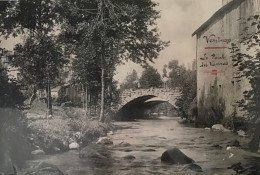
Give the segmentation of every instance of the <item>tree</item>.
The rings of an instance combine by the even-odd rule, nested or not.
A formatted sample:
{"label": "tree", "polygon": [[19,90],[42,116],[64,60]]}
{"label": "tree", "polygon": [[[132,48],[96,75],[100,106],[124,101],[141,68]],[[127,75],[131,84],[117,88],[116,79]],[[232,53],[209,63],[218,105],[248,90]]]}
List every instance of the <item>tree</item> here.
{"label": "tree", "polygon": [[51,89],[51,86],[59,75],[59,70],[68,62],[64,58],[62,49],[60,44],[56,41],[55,37],[44,35],[41,33],[34,33],[27,38],[23,44],[17,44],[14,49],[14,56],[11,60],[11,66],[18,67],[23,77],[24,81],[26,81],[28,85],[32,85],[36,86],[36,89],[41,89],[45,88],[47,93],[47,98],[48,114],[52,115]]}
{"label": "tree", "polygon": [[136,70],[134,69],[131,74],[127,75],[124,81],[121,86],[121,88],[122,90],[127,89],[136,89],[138,86],[138,82],[137,82],[138,80],[138,76]]}
{"label": "tree", "polygon": [[[115,65],[120,63],[123,59],[128,60],[128,59],[140,64],[145,65],[147,61],[153,61],[153,59],[157,58],[159,53],[168,43],[161,41],[157,30],[155,21],[159,18],[159,12],[154,9],[157,4],[149,0],[129,0],[125,1],[117,0],[99,0],[95,1],[89,0],[80,0],[76,1],[72,0],[59,0],[60,9],[60,13],[65,22],[62,28],[62,36],[67,43],[71,43],[79,49],[79,51],[90,50],[86,48],[93,48],[93,54],[83,56],[86,61],[93,59],[100,59],[99,63],[101,75],[101,105],[100,120],[104,121],[103,109],[104,109],[105,76],[106,74],[112,77]],[[106,70],[109,64],[111,70]],[[86,70],[88,69],[81,67]]]}
{"label": "tree", "polygon": [[1,7],[0,15],[1,25],[0,30],[1,36],[8,38],[11,34],[14,38],[21,34],[27,34],[34,31],[40,31],[46,34],[52,31],[56,23],[58,22],[59,18],[56,12],[56,5],[55,1],[51,0],[39,0],[35,1],[27,0],[20,0],[16,2],[14,1],[0,1]]}
{"label": "tree", "polygon": [[168,77],[167,70],[167,65],[164,65],[163,69],[163,73],[162,77],[165,78],[166,77],[167,78]]}
{"label": "tree", "polygon": [[24,97],[20,90],[16,80],[8,78],[6,69],[2,67],[1,62],[0,63],[0,102],[0,108],[20,108],[23,106],[24,98]]}
{"label": "tree", "polygon": [[59,19],[56,9],[56,1],[48,0],[28,1],[30,0],[21,0],[17,2],[1,2],[2,11],[0,13],[0,17],[2,24],[0,29],[1,35],[7,38],[11,35],[15,37],[19,35],[24,35],[25,38],[23,43],[15,46],[15,54],[11,61],[12,65],[19,68],[22,75],[29,85],[33,85],[39,88],[45,87],[47,91],[48,106],[49,114],[52,114],[51,92],[50,88],[53,81],[58,75],[58,71],[66,62],[65,57],[62,57],[63,52],[60,44],[57,40],[57,36],[55,31],[58,27]]}
{"label": "tree", "polygon": [[197,84],[196,71],[194,71],[186,70],[185,74],[186,74],[185,78],[183,78],[183,83],[181,83],[179,88],[181,96],[177,100],[176,102],[177,110],[181,117],[182,117],[188,120],[195,120],[197,115]]}
{"label": "tree", "polygon": [[139,81],[140,83],[141,88],[152,88],[150,87],[158,88],[162,87],[163,83],[161,79],[161,77],[159,73],[158,73],[156,69],[150,66],[148,66],[143,72],[141,76]]}
{"label": "tree", "polygon": [[168,68],[170,69],[169,76],[169,86],[172,87],[179,87],[183,86],[184,81],[183,81],[186,77],[187,79],[187,74],[186,76],[187,71],[185,67],[184,66],[180,66],[178,60],[173,60],[168,63]]}
{"label": "tree", "polygon": [[180,66],[178,60],[173,60],[168,63],[168,68],[170,69],[169,76],[169,87],[172,88],[178,88],[180,92],[180,98],[176,101],[177,111],[182,118],[193,120],[197,115],[197,105],[196,101],[197,101],[196,97],[197,93],[197,84],[196,71],[186,70],[185,66]]}
{"label": "tree", "polygon": [[[243,92],[245,98],[238,102],[239,106],[243,108],[247,112],[247,116],[249,120],[253,125],[251,128],[251,132],[253,133],[253,138],[249,145],[253,151],[257,151],[259,147],[260,141],[260,123],[259,119],[260,113],[260,88],[259,90],[260,82],[260,49],[259,51],[260,43],[259,35],[260,33],[260,24],[259,15],[250,16],[248,19],[239,19],[243,22],[246,21],[245,24],[244,32],[241,36],[241,42],[238,44],[243,46],[242,47],[232,42],[231,53],[234,55],[232,56],[233,66],[237,68],[237,73],[234,78],[239,82],[243,79],[248,79],[251,86],[251,88]],[[240,49],[245,47],[245,50]]]}

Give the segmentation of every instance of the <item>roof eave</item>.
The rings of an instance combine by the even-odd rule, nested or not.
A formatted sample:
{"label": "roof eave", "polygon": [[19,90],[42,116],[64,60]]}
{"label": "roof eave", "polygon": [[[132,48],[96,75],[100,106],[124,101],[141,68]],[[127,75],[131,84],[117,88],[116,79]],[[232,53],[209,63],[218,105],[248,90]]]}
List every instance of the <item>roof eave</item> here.
{"label": "roof eave", "polygon": [[246,0],[234,0],[228,3],[224,6],[221,8],[216,12],[204,23],[194,32],[193,32],[192,36],[197,35],[203,31],[214,22],[218,19],[222,18],[225,14],[227,11],[231,10],[233,6],[238,5],[239,5],[244,1]]}

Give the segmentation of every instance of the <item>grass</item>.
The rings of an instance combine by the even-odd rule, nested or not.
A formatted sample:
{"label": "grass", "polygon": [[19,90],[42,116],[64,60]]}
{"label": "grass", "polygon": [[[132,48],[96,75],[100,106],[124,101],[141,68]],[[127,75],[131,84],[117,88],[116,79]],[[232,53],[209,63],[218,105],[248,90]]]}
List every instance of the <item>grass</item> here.
{"label": "grass", "polygon": [[[46,112],[47,110],[46,105],[41,102],[36,102],[38,103],[33,104],[31,109],[27,111],[28,125],[32,132],[32,139],[36,145],[48,153],[52,153],[52,148],[55,147],[59,148],[62,151],[67,151],[69,143],[73,141],[78,142],[81,146],[85,146],[99,137],[105,135],[111,128],[111,123],[102,123],[98,121],[88,119],[84,114],[81,108],[61,107],[53,106],[53,117],[48,119],[46,117]],[[75,133],[79,133],[80,137],[75,135]]]}

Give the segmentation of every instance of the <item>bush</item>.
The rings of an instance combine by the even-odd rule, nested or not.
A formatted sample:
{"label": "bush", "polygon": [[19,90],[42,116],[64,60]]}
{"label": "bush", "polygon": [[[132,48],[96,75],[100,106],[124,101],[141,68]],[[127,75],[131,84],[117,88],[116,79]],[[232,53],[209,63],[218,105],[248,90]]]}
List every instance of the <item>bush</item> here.
{"label": "bush", "polygon": [[199,101],[198,105],[199,113],[196,121],[197,126],[205,126],[210,127],[215,124],[219,124],[221,123],[223,118],[224,118],[224,114],[226,109],[225,104],[225,100],[221,97],[218,96],[218,92],[217,79],[215,79],[213,88],[209,89],[209,90],[206,94],[205,92],[205,88],[202,89],[202,92]]}
{"label": "bush", "polygon": [[62,151],[66,151],[68,148],[69,139],[71,134],[71,130],[69,126],[68,125],[68,120],[61,119],[57,118],[51,118],[53,119],[45,120],[41,120],[31,121],[30,120],[29,127],[32,131],[32,135],[34,142],[36,145],[41,147],[45,152],[50,153],[51,153],[53,148],[56,147],[62,150]]}
{"label": "bush", "polygon": [[80,132],[81,136],[82,147],[87,145],[91,142],[100,137],[106,135],[106,134],[110,129],[109,125],[98,121],[94,121],[88,120],[84,117],[81,117],[77,118],[71,119],[70,126],[74,132]]}
{"label": "bush", "polygon": [[19,89],[19,87],[16,80],[8,78],[7,73],[6,75],[6,70],[3,68],[2,67],[1,62],[0,64],[0,103],[0,107],[5,108],[13,108],[17,107],[19,108],[23,107],[23,104],[25,99],[23,95]]}
{"label": "bush", "polygon": [[22,113],[22,112],[16,109],[4,108],[0,108],[0,144],[0,169],[1,171],[5,171],[10,164],[13,164],[10,166],[22,166],[25,161],[30,158],[30,153],[32,149],[32,145],[29,140],[28,141],[30,131],[27,128],[27,123],[25,119],[25,117]]}

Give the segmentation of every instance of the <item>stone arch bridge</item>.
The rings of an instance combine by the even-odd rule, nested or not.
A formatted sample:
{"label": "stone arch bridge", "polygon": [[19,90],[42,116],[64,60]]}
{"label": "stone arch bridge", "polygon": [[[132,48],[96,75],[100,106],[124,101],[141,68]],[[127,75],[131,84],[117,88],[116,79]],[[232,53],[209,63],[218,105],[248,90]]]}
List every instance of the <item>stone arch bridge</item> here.
{"label": "stone arch bridge", "polygon": [[120,107],[122,107],[128,103],[141,98],[145,99],[144,104],[145,102],[160,101],[165,102],[169,102],[171,105],[176,106],[175,104],[177,100],[180,95],[180,91],[179,88],[170,89],[168,88],[152,88],[148,89],[139,89],[133,90],[129,89],[125,90],[121,93],[120,99],[121,103],[120,102]]}
{"label": "stone arch bridge", "polygon": [[160,88],[151,88],[149,89],[143,89],[129,90],[125,90],[121,93],[120,97],[119,110],[116,115],[115,118],[117,120],[131,120],[137,118],[138,118],[144,114],[147,107],[166,102],[170,103],[173,107],[176,107],[175,103],[180,95],[180,91],[179,88],[172,89]]}

